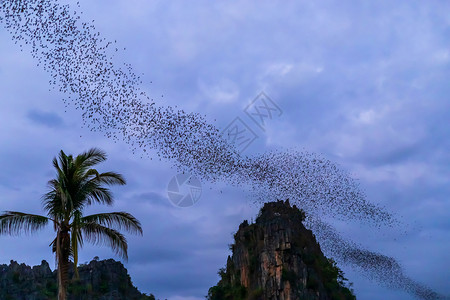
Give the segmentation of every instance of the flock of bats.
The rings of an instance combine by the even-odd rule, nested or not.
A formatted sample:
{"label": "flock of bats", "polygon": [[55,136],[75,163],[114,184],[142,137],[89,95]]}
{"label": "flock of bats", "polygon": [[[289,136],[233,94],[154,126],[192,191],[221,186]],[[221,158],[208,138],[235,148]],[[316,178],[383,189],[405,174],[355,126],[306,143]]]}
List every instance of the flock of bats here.
{"label": "flock of bats", "polygon": [[316,154],[294,150],[267,152],[261,155],[243,156],[235,148],[222,138],[221,133],[214,125],[208,123],[202,115],[183,111],[173,107],[160,106],[141,89],[142,82],[130,65],[118,66],[113,62],[114,53],[118,50],[115,42],[110,42],[97,33],[92,23],[83,22],[79,12],[67,5],[61,5],[55,0],[0,0],[0,21],[21,49],[31,50],[32,57],[51,75],[50,85],[67,95],[66,104],[81,111],[85,125],[94,131],[98,131],[115,141],[122,140],[129,144],[134,153],[139,151],[143,154],[153,152],[163,159],[168,160],[181,170],[187,171],[201,179],[211,182],[225,182],[235,186],[250,187],[251,192],[258,201],[289,199],[304,210],[308,217],[307,225],[315,234],[323,249],[337,261],[351,265],[365,275],[389,287],[404,290],[422,299],[438,299],[440,295],[404,275],[401,266],[393,258],[367,250],[344,238],[330,225],[322,220],[326,217],[367,222],[375,226],[396,226],[396,218],[384,209],[367,201],[366,196],[356,181],[332,162]]}

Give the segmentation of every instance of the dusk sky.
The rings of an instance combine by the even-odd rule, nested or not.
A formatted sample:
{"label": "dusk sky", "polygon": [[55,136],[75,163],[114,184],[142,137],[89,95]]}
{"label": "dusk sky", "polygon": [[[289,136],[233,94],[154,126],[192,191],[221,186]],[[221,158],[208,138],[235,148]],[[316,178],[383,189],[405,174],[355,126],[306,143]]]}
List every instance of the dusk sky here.
{"label": "dusk sky", "polygon": [[[317,153],[335,163],[359,182],[369,201],[383,206],[399,220],[401,225],[374,227],[363,222],[326,219],[344,237],[367,249],[395,258],[403,267],[405,275],[443,295],[450,295],[450,1],[240,1],[80,0],[80,7],[73,1],[65,1],[82,14],[82,21],[92,22],[103,38],[115,42],[120,50],[113,60],[119,67],[128,62],[143,81],[141,88],[159,106],[176,106],[188,112],[198,112],[219,129],[225,129],[237,116],[252,130],[256,138],[242,153],[249,156],[275,149],[297,149]],[[124,175],[128,185],[112,188],[116,201],[113,207],[95,205],[87,212],[128,211],[140,220],[144,230],[144,237],[127,236],[129,243],[129,260],[124,263],[135,285],[143,292],[152,293],[158,298],[200,300],[219,279],[217,271],[225,265],[233,235],[242,221],[254,219],[262,203],[254,203],[248,191],[219,182],[214,184],[202,181],[202,196],[192,207],[179,208],[169,201],[167,190],[169,182],[177,173],[171,161],[161,160],[151,151],[149,157],[133,154],[128,144],[111,140],[100,132],[92,132],[83,125],[82,112],[71,106],[66,108],[62,100],[68,97],[49,84],[50,75],[33,59],[27,46],[20,48],[0,23],[0,211],[8,210],[42,214],[41,197],[47,190],[46,182],[56,176],[51,162],[60,150],[76,155],[93,147],[102,148],[108,155],[108,160],[97,168],[101,171],[114,171]],[[45,258],[54,268],[54,260],[49,245],[54,237],[52,226],[33,235],[16,237],[0,236],[0,264],[13,260],[36,266]],[[353,285],[357,299],[414,299],[413,295],[401,290],[389,289],[348,265],[339,265]],[[245,114],[245,109],[263,91],[279,109],[263,130]],[[81,263],[89,261],[95,256],[118,259],[110,249],[86,244],[79,254]]]}

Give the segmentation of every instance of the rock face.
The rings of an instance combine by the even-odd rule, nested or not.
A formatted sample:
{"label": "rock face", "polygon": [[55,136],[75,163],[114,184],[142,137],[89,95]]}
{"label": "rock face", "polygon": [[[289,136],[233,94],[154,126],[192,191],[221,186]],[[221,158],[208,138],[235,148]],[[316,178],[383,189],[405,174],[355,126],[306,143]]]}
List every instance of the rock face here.
{"label": "rock face", "polygon": [[19,264],[15,261],[12,260],[9,266],[4,264],[0,265],[0,299],[18,299],[41,300],[48,299],[49,294],[45,293],[48,283],[54,283],[56,286],[56,278],[50,269],[49,265],[46,261],[42,261],[41,265],[32,267],[23,264]]}
{"label": "rock face", "polygon": [[[80,279],[71,281],[68,289],[69,293],[68,300],[95,300],[99,299],[104,300],[113,300],[132,299],[134,300],[155,299],[152,295],[148,296],[140,293],[137,288],[133,286],[130,278],[124,266],[120,262],[110,259],[101,261],[93,260],[88,264],[82,265],[78,268]],[[0,265],[0,299],[5,300],[40,300],[57,299],[57,288],[56,271],[52,272],[47,261],[42,261],[41,265],[32,267],[12,261],[11,260],[10,265]],[[68,275],[72,277],[73,273]]]}
{"label": "rock face", "polygon": [[291,207],[288,201],[277,201],[279,202],[266,203],[253,224],[244,221],[235,235],[235,243],[231,245],[232,255],[228,257],[226,268],[219,270],[221,279],[217,285],[209,290],[208,299],[212,300],[221,299],[258,299],[285,300],[316,299],[320,300],[337,299],[355,299],[354,295],[344,284],[345,279],[342,272],[331,259],[327,259],[323,254],[311,231],[306,229],[303,225],[304,213],[295,206]]}

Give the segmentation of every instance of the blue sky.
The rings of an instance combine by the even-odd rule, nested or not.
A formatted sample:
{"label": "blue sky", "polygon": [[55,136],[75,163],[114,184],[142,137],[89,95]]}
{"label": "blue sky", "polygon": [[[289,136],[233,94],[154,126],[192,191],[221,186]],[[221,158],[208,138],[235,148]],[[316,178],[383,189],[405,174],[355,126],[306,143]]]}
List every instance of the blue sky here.
{"label": "blue sky", "polygon": [[[117,43],[121,50],[115,58],[117,64],[130,63],[143,80],[142,88],[159,105],[176,105],[186,111],[199,112],[218,128],[225,128],[236,116],[246,121],[259,137],[245,151],[249,156],[272,149],[298,148],[322,154],[358,179],[369,201],[382,205],[404,222],[401,227],[376,229],[365,224],[329,220],[343,236],[371,250],[392,256],[402,264],[406,275],[444,295],[449,295],[450,259],[449,213],[450,209],[450,107],[448,78],[450,74],[450,4],[443,1],[316,1],[255,2],[165,1],[80,1],[83,21],[93,21],[102,36]],[[254,218],[258,210],[245,191],[222,184],[203,183],[202,197],[194,206],[181,209],[172,205],[167,198],[167,184],[177,172],[170,162],[133,155],[127,144],[113,142],[100,133],[91,132],[84,127],[80,110],[64,107],[62,94],[49,87],[50,76],[38,66],[25,46],[23,53],[3,27],[0,31],[0,166],[0,210],[14,210],[41,213],[40,197],[46,190],[46,182],[54,176],[50,160],[61,150],[75,154],[95,146],[105,150],[110,157],[99,169],[121,172],[129,182],[125,187],[114,188],[116,203],[114,207],[92,207],[90,211],[127,210],[141,220],[144,227],[144,237],[129,237],[129,261],[125,263],[135,284],[144,292],[150,292],[161,298],[176,299],[202,299],[208,288],[216,283],[218,269],[224,266],[233,234],[242,220]],[[29,264],[39,264],[42,259],[53,262],[49,246],[53,232],[49,229],[26,238],[0,237],[0,264],[12,259]],[[406,292],[388,289],[366,278],[358,270],[342,265],[359,299],[412,299]],[[283,111],[282,115],[269,121],[264,133],[245,116],[244,109],[263,90]],[[80,262],[87,261],[97,255],[101,258],[113,257],[113,253],[105,248],[85,246],[80,254]]]}

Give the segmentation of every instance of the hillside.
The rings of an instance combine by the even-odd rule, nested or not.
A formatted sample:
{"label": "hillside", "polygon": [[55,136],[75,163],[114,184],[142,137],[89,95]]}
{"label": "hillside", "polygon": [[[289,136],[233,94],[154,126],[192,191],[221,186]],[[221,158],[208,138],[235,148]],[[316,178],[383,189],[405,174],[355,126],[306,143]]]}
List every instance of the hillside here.
{"label": "hillside", "polygon": [[225,268],[219,271],[221,279],[216,286],[210,288],[207,299],[214,300],[264,299],[283,300],[301,300],[356,299],[350,289],[346,287],[346,281],[342,272],[331,259],[327,259],[322,252],[312,232],[303,226],[304,213],[295,206],[291,207],[288,201],[265,203],[253,225],[244,220],[234,237],[235,241],[231,246],[232,256],[228,258]]}
{"label": "hillside", "polygon": [[[112,259],[106,260],[92,260],[89,264],[79,265],[79,281],[72,280],[68,288],[69,293],[68,300],[155,300],[153,295],[148,296],[139,292],[137,288],[133,286],[129,275],[123,264]],[[0,265],[0,300],[43,300],[56,299],[57,289],[56,271],[51,271],[48,263],[44,260],[40,265],[31,267],[24,264],[19,264],[15,261],[11,261],[9,265],[4,264]],[[74,276],[70,273],[70,279]]]}

